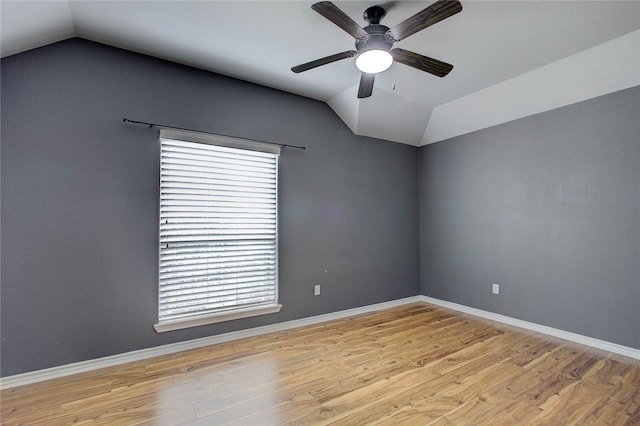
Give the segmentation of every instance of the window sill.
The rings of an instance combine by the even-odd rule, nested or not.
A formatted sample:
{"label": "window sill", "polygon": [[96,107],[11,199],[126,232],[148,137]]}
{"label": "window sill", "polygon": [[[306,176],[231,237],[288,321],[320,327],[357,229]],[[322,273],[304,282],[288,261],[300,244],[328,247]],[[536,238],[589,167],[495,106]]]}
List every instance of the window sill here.
{"label": "window sill", "polygon": [[155,330],[159,333],[176,330],[200,326],[210,324],[238,319],[262,315],[279,312],[283,306],[279,304],[273,304],[275,305],[270,305],[254,307],[220,313],[194,318],[170,321],[159,323],[154,325]]}

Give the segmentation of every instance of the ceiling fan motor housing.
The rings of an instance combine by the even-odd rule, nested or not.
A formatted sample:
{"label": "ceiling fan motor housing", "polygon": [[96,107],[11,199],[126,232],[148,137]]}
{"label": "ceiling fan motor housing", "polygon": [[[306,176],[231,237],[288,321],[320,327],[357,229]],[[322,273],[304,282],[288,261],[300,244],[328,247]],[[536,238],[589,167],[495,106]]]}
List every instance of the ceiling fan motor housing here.
{"label": "ceiling fan motor housing", "polygon": [[371,6],[365,10],[363,14],[363,18],[370,24],[379,24],[381,19],[386,15],[386,11],[383,7],[379,6]]}
{"label": "ceiling fan motor housing", "polygon": [[371,35],[365,40],[360,39],[356,40],[355,47],[359,54],[371,50],[382,50],[389,51],[394,43],[389,41],[385,34],[389,29],[388,27],[380,24],[373,24],[363,28],[365,31]]}

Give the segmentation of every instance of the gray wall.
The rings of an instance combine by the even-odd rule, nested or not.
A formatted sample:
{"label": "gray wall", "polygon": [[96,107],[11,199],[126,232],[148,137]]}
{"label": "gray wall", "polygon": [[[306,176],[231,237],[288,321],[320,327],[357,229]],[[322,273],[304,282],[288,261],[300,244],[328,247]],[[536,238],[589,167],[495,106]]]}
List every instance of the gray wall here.
{"label": "gray wall", "polygon": [[[420,148],[419,156],[420,180],[421,286],[422,294],[640,349],[640,86]],[[500,284],[501,295],[490,294],[493,282]]]}
{"label": "gray wall", "polygon": [[[1,374],[5,376],[190,339],[411,296],[419,294],[417,148],[353,135],[326,104],[233,79],[79,39],[75,39],[2,59],[1,242]],[[124,117],[250,138],[308,146],[307,151],[285,150],[280,160],[280,298],[284,308],[277,314],[159,334],[151,328],[157,319],[158,155],[157,130],[122,124]],[[322,296],[313,297],[313,284],[322,284]]]}

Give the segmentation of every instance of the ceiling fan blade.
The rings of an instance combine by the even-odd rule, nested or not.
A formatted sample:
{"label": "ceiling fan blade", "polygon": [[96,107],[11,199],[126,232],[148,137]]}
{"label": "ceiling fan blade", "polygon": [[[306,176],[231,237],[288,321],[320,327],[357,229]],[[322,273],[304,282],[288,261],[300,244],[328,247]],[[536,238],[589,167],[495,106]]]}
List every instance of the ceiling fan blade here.
{"label": "ceiling fan blade", "polygon": [[291,70],[295,73],[299,73],[305,71],[324,65],[343,59],[350,58],[356,56],[358,52],[351,50],[332,55],[292,67]]}
{"label": "ceiling fan blade", "polygon": [[417,53],[399,48],[395,48],[390,52],[394,60],[395,61],[426,72],[430,73],[439,77],[444,77],[453,69],[453,65],[431,58],[421,55]]}
{"label": "ceiling fan blade", "polygon": [[362,72],[360,82],[357,98],[366,98],[371,96],[372,94],[375,78],[375,74],[366,73]]}
{"label": "ceiling fan blade", "polygon": [[439,0],[428,7],[398,24],[385,33],[395,41],[399,41],[415,33],[432,25],[457,13],[462,10],[462,6],[460,2],[456,0]]}
{"label": "ceiling fan blade", "polygon": [[370,36],[365,30],[335,5],[329,1],[322,1],[312,5],[311,8],[342,29],[356,39],[366,39]]}

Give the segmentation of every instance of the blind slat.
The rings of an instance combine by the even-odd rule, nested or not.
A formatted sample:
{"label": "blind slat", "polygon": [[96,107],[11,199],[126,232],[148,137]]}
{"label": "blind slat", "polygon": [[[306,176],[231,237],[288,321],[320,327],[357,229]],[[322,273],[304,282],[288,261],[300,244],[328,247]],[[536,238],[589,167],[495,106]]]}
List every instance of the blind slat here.
{"label": "blind slat", "polygon": [[189,301],[195,301],[202,302],[206,300],[208,304],[213,299],[224,297],[230,297],[236,295],[243,297],[253,295],[258,292],[265,294],[271,294],[273,290],[271,284],[267,283],[266,284],[240,288],[234,288],[213,292],[209,291],[191,292],[187,293],[187,292],[174,291],[173,293],[164,293],[160,295],[160,302],[166,304]]}

